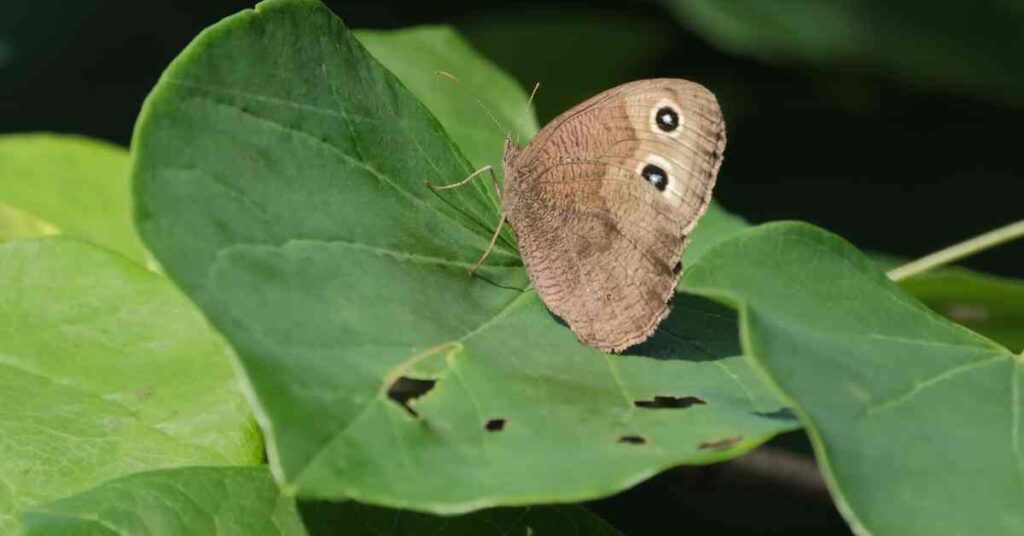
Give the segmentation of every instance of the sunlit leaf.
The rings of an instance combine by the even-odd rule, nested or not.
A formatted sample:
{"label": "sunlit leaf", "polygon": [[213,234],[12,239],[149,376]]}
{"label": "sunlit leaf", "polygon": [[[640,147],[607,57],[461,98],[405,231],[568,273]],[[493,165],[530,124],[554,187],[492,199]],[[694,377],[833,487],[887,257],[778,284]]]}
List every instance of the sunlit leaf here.
{"label": "sunlit leaf", "polygon": [[108,478],[148,469],[189,464],[240,464],[257,462],[262,456],[261,443],[222,346],[196,310],[166,280],[117,255],[71,239],[18,240],[0,245],[0,526],[0,534],[13,530],[16,510],[86,489]]}
{"label": "sunlit leaf", "polygon": [[[115,251],[144,265],[147,261],[145,252],[132,223],[128,154],[126,150],[108,143],[83,137],[51,134],[18,134],[0,136],[0,204],[10,207],[0,213],[0,238],[10,239],[39,236],[56,232],[82,239]],[[9,220],[12,211],[31,217],[36,223],[30,226],[16,226]],[[48,232],[38,232],[40,226]]]}

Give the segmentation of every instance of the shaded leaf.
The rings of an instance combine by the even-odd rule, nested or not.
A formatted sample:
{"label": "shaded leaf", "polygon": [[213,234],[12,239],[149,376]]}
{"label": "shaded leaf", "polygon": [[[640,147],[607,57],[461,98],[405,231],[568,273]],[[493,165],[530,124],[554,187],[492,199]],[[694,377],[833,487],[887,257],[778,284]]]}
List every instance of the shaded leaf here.
{"label": "shaded leaf", "polygon": [[12,528],[15,510],[83,490],[111,477],[152,468],[203,463],[230,464],[254,463],[262,456],[260,440],[220,341],[209,329],[200,315],[166,280],[121,257],[70,239],[19,240],[0,244],[0,434],[0,534]]}
{"label": "shaded leaf", "polygon": [[1024,21],[1024,7],[1018,3],[987,0],[972,3],[968,10],[959,5],[924,1],[849,0],[838,2],[807,0],[767,3],[756,0],[662,0],[693,29],[721,47],[735,52],[771,59],[793,59],[846,66],[866,66],[906,80],[931,82],[955,89],[965,89],[1019,102],[1024,98],[1024,75],[1018,67],[1020,50],[1024,49],[1024,35],[1018,29]]}
{"label": "shaded leaf", "polygon": [[1021,452],[1022,358],[977,334],[944,319],[898,289],[869,259],[838,237],[804,224],[770,224],[753,229],[707,252],[684,277],[690,290],[735,303],[741,309],[745,350],[792,402],[808,430],[838,506],[858,534],[893,535],[1020,534],[1024,529],[1024,459]]}
{"label": "shaded leaf", "polygon": [[[66,234],[115,251],[142,264],[146,264],[146,253],[133,227],[128,173],[129,159],[125,149],[100,141],[77,136],[50,134],[20,134],[0,136],[0,202]],[[15,232],[4,223],[7,218],[0,214],[0,234],[8,239],[39,236],[38,225]]]}
{"label": "shaded leaf", "polygon": [[[395,78],[364,51],[338,19],[316,1],[277,0],[236,15],[204,32],[169,68],[147,102],[137,130],[135,176],[140,230],[168,271],[233,343],[255,395],[270,444],[272,467],[288,491],[306,497],[358,500],[425,511],[455,513],[496,505],[578,500],[613,493],[674,464],[711,462],[733,456],[794,425],[739,355],[734,313],[705,299],[684,298],[655,339],[623,356],[608,356],[583,346],[547,312],[531,289],[514,248],[501,243],[476,278],[465,273],[486,245],[497,214],[488,196],[469,187],[436,194],[424,185],[425,178],[463,178],[471,169],[428,111]],[[658,396],[697,397],[706,403],[685,408],[650,409],[635,404]],[[500,135],[483,123],[480,135],[500,144]],[[700,447],[727,438],[740,438],[724,449]]]}

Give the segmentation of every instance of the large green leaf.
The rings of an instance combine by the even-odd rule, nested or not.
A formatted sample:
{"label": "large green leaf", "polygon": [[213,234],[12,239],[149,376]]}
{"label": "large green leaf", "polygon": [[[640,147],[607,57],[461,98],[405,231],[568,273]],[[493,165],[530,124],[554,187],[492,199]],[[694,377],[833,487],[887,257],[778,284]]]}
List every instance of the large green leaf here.
{"label": "large green leaf", "polygon": [[1019,102],[1024,98],[1024,72],[1019,67],[1019,55],[1024,46],[1024,34],[1018,30],[1024,21],[1024,3],[991,0],[973,1],[967,11],[962,4],[918,0],[894,2],[885,0],[847,0],[828,2],[813,0],[790,0],[782,2],[764,2],[760,0],[662,0],[678,13],[690,27],[724,48],[749,55],[773,59],[793,59],[842,65],[869,66],[892,75],[912,80],[938,83],[954,89],[968,89]]}
{"label": "large green leaf", "polygon": [[[118,252],[142,264],[146,264],[146,254],[132,224],[128,153],[125,149],[103,142],[82,137],[50,134],[21,134],[0,136],[0,203],[11,208],[0,207],[0,239],[40,236],[39,223],[50,226],[62,233],[82,239]],[[29,227],[12,224],[12,208],[33,217],[38,223]]]}
{"label": "large green leaf", "polygon": [[142,473],[117,479],[72,497],[35,507],[23,514],[26,536],[110,536],[124,534],[155,536],[263,536],[323,536],[341,534],[348,536],[495,536],[510,535],[563,536],[569,534],[585,536],[614,536],[620,534],[597,517],[579,506],[554,506],[493,509],[457,517],[439,517],[363,505],[355,502],[303,504],[301,517],[293,499],[282,495],[265,467],[187,467]]}
{"label": "large green leaf", "polygon": [[[208,29],[169,67],[146,104],[134,139],[136,188],[141,231],[163,265],[233,343],[254,393],[270,445],[272,467],[287,490],[306,497],[353,498],[385,505],[452,513],[495,505],[577,500],[615,492],[674,464],[711,462],[740,453],[794,424],[739,356],[734,313],[703,299],[683,298],[654,341],[623,356],[608,356],[584,347],[539,303],[512,248],[501,243],[476,278],[465,271],[482,251],[499,216],[487,195],[470,187],[436,194],[423,181],[459,179],[472,170],[429,112],[354,40],[341,22],[316,1],[280,0],[262,4]],[[480,134],[500,146],[501,135],[482,122]],[[433,381],[433,389],[416,399],[398,403]]]}
{"label": "large green leaf", "polygon": [[190,464],[236,464],[257,462],[262,455],[260,440],[221,343],[195,309],[166,280],[121,257],[70,239],[19,240],[0,244],[0,492],[0,534],[11,530],[15,510],[85,489],[105,479],[145,469]]}
{"label": "large green leaf", "polygon": [[810,432],[820,464],[825,470],[835,499],[857,534],[890,535],[1024,534],[1024,453],[1021,449],[1023,358],[960,326],[947,321],[897,288],[873,263],[840,238],[804,224],[771,224],[751,230],[710,250],[685,276],[685,283],[695,291],[734,303],[741,309],[744,349],[792,402]]}

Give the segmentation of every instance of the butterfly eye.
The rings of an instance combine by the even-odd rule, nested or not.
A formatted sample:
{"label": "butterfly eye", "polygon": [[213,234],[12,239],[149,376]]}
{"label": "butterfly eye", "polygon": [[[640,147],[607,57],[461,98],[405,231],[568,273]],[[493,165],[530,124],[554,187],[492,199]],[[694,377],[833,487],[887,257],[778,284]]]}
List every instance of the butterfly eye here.
{"label": "butterfly eye", "polygon": [[659,166],[652,164],[648,164],[642,169],[641,173],[642,177],[653,185],[660,191],[664,191],[668,182],[668,177],[666,172]]}
{"label": "butterfly eye", "polygon": [[673,132],[678,128],[680,123],[678,114],[675,110],[668,106],[663,106],[656,111],[655,116],[655,121],[659,129],[665,132]]}

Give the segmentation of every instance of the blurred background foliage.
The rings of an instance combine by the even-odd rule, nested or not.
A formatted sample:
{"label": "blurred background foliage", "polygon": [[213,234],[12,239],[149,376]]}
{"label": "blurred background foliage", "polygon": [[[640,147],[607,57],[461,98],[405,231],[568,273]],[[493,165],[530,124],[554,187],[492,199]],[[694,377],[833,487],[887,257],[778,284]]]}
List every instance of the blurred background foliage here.
{"label": "blurred background foliage", "polygon": [[[542,123],[594,93],[629,80],[663,75],[700,81],[718,94],[728,120],[729,143],[716,194],[724,206],[754,222],[782,219],[806,220],[841,234],[864,249],[913,258],[1019,218],[1024,212],[1024,161],[1020,157],[1020,126],[1024,120],[1024,3],[983,0],[968,3],[915,0],[711,0],[437,1],[356,0],[326,2],[352,28],[396,28],[419,24],[453,24],[479,49],[527,87],[542,82],[535,104]],[[127,146],[142,101],[170,60],[204,27],[253,4],[252,0],[4,0],[0,23],[0,131],[53,131],[89,135]],[[668,521],[694,529],[736,529],[726,533],[793,534],[814,526],[813,534],[850,533],[816,483],[773,494],[773,482],[744,478],[760,466],[748,460],[739,464],[670,471],[622,495],[591,506],[627,534],[650,533]],[[1004,276],[1024,277],[1024,243],[1019,241],[967,260],[964,265]],[[775,442],[789,451],[807,449],[798,433]]]}

